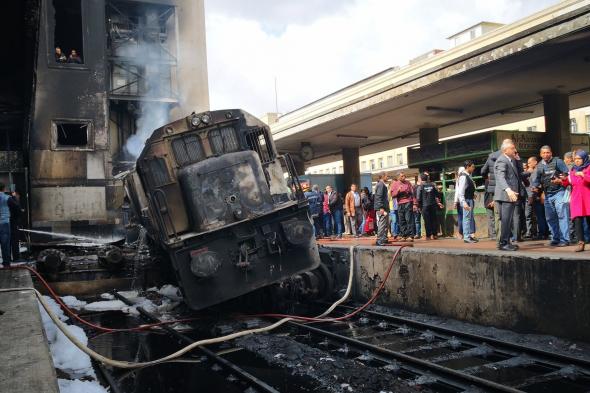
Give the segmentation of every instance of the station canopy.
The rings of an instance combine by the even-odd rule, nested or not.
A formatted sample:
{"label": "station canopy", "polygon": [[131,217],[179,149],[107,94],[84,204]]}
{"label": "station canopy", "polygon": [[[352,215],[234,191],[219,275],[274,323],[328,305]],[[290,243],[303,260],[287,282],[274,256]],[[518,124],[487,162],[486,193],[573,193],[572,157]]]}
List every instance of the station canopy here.
{"label": "station canopy", "polygon": [[543,116],[543,97],[552,94],[568,94],[570,110],[590,105],[590,1],[562,1],[562,2],[517,22],[502,27],[467,43],[436,55],[427,60],[398,69],[386,70],[282,116],[271,127],[278,150],[297,155],[303,145],[310,144],[313,149],[313,158],[308,164],[315,165],[340,159],[342,148],[359,147],[362,155],[418,143],[418,129],[435,127],[439,129],[439,139],[537,117]]}

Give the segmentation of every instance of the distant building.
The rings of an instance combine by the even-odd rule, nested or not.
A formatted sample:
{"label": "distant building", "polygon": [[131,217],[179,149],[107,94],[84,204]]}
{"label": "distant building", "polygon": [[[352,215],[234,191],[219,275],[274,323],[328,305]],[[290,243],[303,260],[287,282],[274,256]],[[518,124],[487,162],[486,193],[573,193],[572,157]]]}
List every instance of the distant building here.
{"label": "distant building", "polygon": [[450,46],[453,47],[463,44],[479,37],[487,33],[497,29],[505,25],[504,24],[484,21],[472,26],[457,33],[446,38],[450,41]]}
{"label": "distant building", "polygon": [[277,122],[281,114],[280,113],[268,112],[261,116],[260,115],[260,120],[270,126],[271,125]]}

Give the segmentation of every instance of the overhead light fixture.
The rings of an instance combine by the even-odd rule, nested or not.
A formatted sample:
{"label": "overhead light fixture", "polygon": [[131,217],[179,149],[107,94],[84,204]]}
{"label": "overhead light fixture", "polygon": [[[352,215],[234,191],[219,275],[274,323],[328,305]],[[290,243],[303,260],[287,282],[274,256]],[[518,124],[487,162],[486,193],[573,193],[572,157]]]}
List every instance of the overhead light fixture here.
{"label": "overhead light fixture", "polygon": [[425,110],[426,109],[428,111],[439,111],[448,112],[459,113],[463,113],[463,109],[461,108],[447,108],[435,106],[426,106]]}
{"label": "overhead light fixture", "polygon": [[343,138],[349,138],[364,139],[368,139],[368,136],[360,135],[355,135],[341,134],[337,134],[336,137]]}

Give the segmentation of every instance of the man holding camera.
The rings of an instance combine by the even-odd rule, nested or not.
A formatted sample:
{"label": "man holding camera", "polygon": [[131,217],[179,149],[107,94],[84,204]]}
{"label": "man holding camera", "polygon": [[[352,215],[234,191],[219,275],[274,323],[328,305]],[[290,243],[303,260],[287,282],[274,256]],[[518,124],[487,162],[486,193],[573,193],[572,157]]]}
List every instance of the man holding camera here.
{"label": "man holding camera", "polygon": [[540,155],[542,159],[536,169],[536,176],[532,185],[534,193],[543,190],[545,194],[545,216],[550,229],[552,239],[549,245],[560,247],[568,246],[570,241],[569,232],[569,211],[567,201],[564,201],[565,188],[562,184],[561,178],[568,175],[568,168],[563,160],[553,156],[551,148],[546,145],[540,148]]}

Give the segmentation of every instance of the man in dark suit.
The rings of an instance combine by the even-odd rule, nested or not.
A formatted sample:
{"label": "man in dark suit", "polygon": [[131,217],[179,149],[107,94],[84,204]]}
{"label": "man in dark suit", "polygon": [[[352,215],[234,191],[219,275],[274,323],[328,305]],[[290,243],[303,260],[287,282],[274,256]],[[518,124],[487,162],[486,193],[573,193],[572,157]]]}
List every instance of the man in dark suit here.
{"label": "man in dark suit", "polygon": [[517,163],[515,159],[515,144],[506,140],[501,147],[502,154],[497,159],[494,166],[494,171],[496,182],[494,196],[494,200],[499,209],[501,224],[501,229],[499,247],[500,250],[509,251],[516,251],[518,247],[510,243],[510,240],[515,208],[521,194],[525,193],[525,187],[522,180],[522,168],[517,168]]}
{"label": "man in dark suit", "polygon": [[377,225],[377,238],[376,245],[381,246],[388,243],[387,234],[389,224],[388,220],[389,212],[388,191],[386,183],[388,179],[388,175],[384,173],[380,175],[379,182],[377,183],[374,195],[374,210],[376,211]]}

